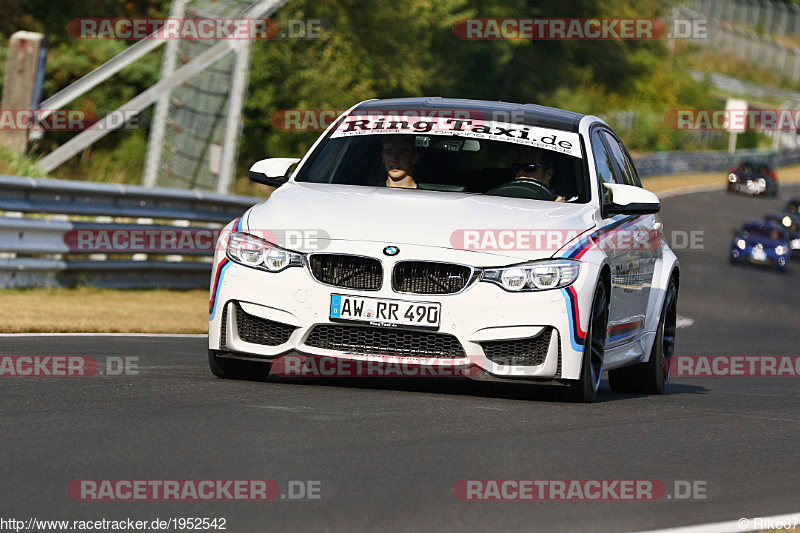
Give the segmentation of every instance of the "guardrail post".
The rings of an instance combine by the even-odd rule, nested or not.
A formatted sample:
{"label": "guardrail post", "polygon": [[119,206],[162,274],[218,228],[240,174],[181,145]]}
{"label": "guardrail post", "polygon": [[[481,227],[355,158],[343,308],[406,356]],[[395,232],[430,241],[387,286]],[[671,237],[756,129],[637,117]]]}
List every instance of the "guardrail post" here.
{"label": "guardrail post", "polygon": [[738,11],[739,17],[738,24],[741,26],[745,26],[747,23],[746,15],[747,17],[747,0],[737,0],[738,7]]}
{"label": "guardrail post", "polygon": [[773,8],[772,4],[769,0],[765,0],[765,12],[764,31],[771,34],[772,32],[773,12]]}
{"label": "guardrail post", "polygon": [[785,65],[786,61],[787,51],[786,47],[780,42],[776,42],[776,46],[779,50],[778,55],[778,59],[776,62],[777,72],[779,75],[783,75],[785,70]]}
{"label": "guardrail post", "polygon": [[777,4],[778,8],[780,12],[778,16],[778,26],[776,34],[781,37],[785,35],[788,21],[788,9],[786,5],[782,2]]}
{"label": "guardrail post", "polygon": [[[0,109],[9,110],[31,110],[39,104],[33,102],[38,69],[40,65],[40,50],[44,44],[45,36],[40,33],[21,31],[13,34],[9,40],[8,53]],[[17,153],[23,154],[28,151],[29,129],[1,129],[0,134],[0,144]]]}

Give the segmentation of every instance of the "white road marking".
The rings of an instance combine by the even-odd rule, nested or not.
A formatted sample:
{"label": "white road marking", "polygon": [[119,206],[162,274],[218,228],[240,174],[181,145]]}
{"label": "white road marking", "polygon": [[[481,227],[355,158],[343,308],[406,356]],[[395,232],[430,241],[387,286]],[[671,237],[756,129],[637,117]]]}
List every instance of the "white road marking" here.
{"label": "white road marking", "polygon": [[[777,529],[776,524],[780,523],[781,525],[788,524],[792,527],[800,526],[800,513],[793,513],[789,514],[748,518],[746,517],[735,520],[682,527],[653,530],[638,533],[725,533],[748,532],[759,531],[769,529]],[[773,526],[768,528],[769,525]]]}
{"label": "white road marking", "polygon": [[300,406],[281,406],[259,405],[247,405],[247,407],[275,411],[298,412],[302,412],[312,410],[314,409],[312,407]]}
{"label": "white road marking", "polygon": [[676,327],[679,328],[686,328],[692,326],[694,322],[694,320],[690,318],[678,315],[676,321]]}

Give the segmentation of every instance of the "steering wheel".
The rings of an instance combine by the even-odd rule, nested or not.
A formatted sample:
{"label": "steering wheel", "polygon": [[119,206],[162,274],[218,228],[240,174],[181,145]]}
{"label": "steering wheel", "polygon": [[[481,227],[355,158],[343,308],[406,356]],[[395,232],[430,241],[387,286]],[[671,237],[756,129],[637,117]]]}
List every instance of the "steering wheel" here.
{"label": "steering wheel", "polygon": [[535,180],[525,179],[518,178],[489,190],[483,194],[507,197],[555,201],[559,196],[548,186]]}

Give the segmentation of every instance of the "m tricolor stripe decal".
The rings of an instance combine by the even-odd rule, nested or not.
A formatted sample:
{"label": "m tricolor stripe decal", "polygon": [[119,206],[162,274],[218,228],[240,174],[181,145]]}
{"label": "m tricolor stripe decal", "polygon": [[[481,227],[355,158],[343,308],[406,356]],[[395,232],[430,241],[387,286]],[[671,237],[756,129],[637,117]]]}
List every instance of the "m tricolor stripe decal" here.
{"label": "m tricolor stripe decal", "polygon": [[577,297],[574,287],[570,286],[561,290],[565,297],[567,303],[570,332],[570,340],[572,347],[575,351],[582,351],[585,343],[586,333],[581,327],[580,314]]}
{"label": "m tricolor stripe decal", "polygon": [[[227,257],[223,257],[218,266],[217,266],[211,297],[209,304],[209,320],[214,320],[216,308],[218,294],[225,274],[231,263]],[[234,231],[241,231],[242,227],[242,217],[238,217],[234,223],[233,227]]]}
{"label": "m tricolor stripe decal", "polygon": [[565,252],[562,257],[570,259],[579,259],[598,241],[606,234],[616,229],[620,229],[624,226],[637,220],[638,216],[629,216],[623,218],[593,232],[586,236],[582,237]]}
{"label": "m tricolor stripe decal", "polygon": [[[578,239],[561,257],[571,259],[578,260],[594,245],[605,235],[612,231],[619,229],[636,221],[639,216],[627,216]],[[586,332],[581,328],[580,311],[577,296],[574,287],[570,286],[561,290],[565,298],[567,306],[570,329],[570,342],[573,349],[577,351],[583,351],[586,337]]]}

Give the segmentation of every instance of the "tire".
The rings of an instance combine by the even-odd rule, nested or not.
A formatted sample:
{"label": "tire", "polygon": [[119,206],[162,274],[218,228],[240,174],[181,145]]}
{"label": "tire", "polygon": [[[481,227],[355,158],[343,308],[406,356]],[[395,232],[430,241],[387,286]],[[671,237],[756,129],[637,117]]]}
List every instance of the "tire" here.
{"label": "tire", "polygon": [[569,380],[565,393],[569,401],[585,403],[593,402],[596,398],[602,374],[608,322],[608,298],[606,286],[601,280],[596,287],[592,302],[592,310],[589,322],[581,369],[581,377],[577,380]]}
{"label": "tire", "polygon": [[217,353],[222,353],[215,350],[208,350],[209,367],[214,375],[223,379],[231,379],[261,381],[265,379],[269,374],[271,367],[271,363],[236,359],[224,357],[220,357]]}
{"label": "tire", "polygon": [[623,368],[609,371],[609,386],[616,392],[660,395],[665,393],[667,384],[669,380],[672,361],[674,353],[677,312],[677,297],[678,293],[676,280],[672,278],[669,283],[658,324],[657,333],[648,361]]}

